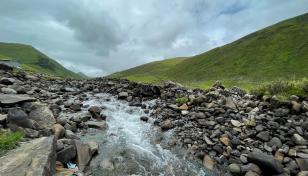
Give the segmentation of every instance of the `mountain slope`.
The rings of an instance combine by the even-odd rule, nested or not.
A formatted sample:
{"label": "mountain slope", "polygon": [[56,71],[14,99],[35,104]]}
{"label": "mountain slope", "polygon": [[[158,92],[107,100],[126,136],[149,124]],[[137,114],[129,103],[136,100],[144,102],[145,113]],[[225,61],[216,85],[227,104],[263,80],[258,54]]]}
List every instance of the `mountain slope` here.
{"label": "mountain slope", "polygon": [[[245,83],[253,83],[266,82],[281,79],[299,79],[304,77],[308,77],[308,13],[288,20],[286,20],[258,31],[244,37],[236,41],[221,47],[219,47],[199,55],[186,59],[171,67],[162,71],[156,71],[159,66],[155,67],[151,67],[152,63],[143,65],[132,69],[111,75],[115,77],[127,78],[134,77],[136,74],[143,75],[142,68],[146,68],[145,73],[149,70],[156,73],[152,76],[159,77],[162,75],[167,79],[175,80],[184,84],[193,85],[202,85],[217,80],[225,81],[232,84]],[[165,61],[160,62],[155,62],[157,66]]]}
{"label": "mountain slope", "polygon": [[16,61],[20,63],[23,69],[35,72],[47,74],[61,77],[80,78],[81,78],[81,76],[65,68],[57,62],[47,56],[33,47],[29,45],[20,44],[12,43],[4,43],[0,42],[0,52],[1,58],[7,58],[11,60]]}

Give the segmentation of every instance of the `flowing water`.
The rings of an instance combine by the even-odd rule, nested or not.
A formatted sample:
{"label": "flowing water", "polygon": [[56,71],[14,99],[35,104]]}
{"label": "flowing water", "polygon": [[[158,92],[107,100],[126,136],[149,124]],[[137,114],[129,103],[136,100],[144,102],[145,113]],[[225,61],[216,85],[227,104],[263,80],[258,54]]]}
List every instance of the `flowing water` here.
{"label": "flowing water", "polygon": [[[135,107],[129,106],[126,102],[117,100],[107,94],[97,94],[88,101],[84,103],[91,106],[104,106],[103,114],[107,116],[108,130],[104,131],[93,130],[84,136],[81,140],[94,140],[100,144],[99,154],[91,161],[90,171],[91,175],[98,176],[104,175],[111,176],[143,175],[148,176],[199,176],[216,175],[207,170],[199,163],[185,159],[185,154],[181,149],[177,148],[164,147],[164,143],[173,139],[172,131],[162,133],[158,128],[151,125],[151,123],[147,123],[140,120],[140,116],[145,116],[144,110],[139,107]],[[151,106],[155,101],[144,103],[148,106]]]}

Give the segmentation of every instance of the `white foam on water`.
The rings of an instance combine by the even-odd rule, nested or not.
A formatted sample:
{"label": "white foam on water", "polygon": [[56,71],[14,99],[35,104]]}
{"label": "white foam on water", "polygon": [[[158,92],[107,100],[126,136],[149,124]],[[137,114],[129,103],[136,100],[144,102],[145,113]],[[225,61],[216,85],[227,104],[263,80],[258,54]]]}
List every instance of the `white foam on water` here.
{"label": "white foam on water", "polygon": [[[115,166],[114,170],[107,170],[99,166],[99,164],[92,168],[93,172],[93,175],[100,175],[103,171],[105,175],[129,175],[133,174],[142,175],[158,175],[163,176],[194,175],[198,176],[213,175],[198,164],[192,163],[183,159],[183,157],[176,154],[170,150],[166,149],[155,143],[155,137],[159,131],[159,130],[150,123],[146,123],[140,120],[140,116],[147,116],[142,108],[129,106],[127,102],[116,100],[113,96],[106,94],[97,94],[84,104],[91,106],[104,106],[105,108],[102,113],[107,116],[108,130],[105,132],[98,131],[94,136],[85,136],[90,140],[94,139],[101,144],[100,153],[95,159],[95,163],[98,163],[103,160],[113,160],[114,166]],[[146,102],[144,103],[148,106],[154,105],[155,101]],[[167,135],[172,135],[172,132],[164,134]]]}

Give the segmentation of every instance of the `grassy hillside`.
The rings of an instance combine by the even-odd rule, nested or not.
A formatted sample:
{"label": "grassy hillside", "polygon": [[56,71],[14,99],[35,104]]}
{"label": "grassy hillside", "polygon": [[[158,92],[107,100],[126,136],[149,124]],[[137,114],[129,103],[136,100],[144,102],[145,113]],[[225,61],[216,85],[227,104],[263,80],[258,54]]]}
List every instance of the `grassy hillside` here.
{"label": "grassy hillside", "polygon": [[167,60],[159,61],[151,62],[151,63],[139,66],[120,72],[115,73],[111,76],[116,77],[124,77],[133,81],[138,81],[150,83],[156,83],[162,81],[166,79],[169,79],[169,75],[167,73],[169,70],[177,66],[178,64],[187,59],[188,58],[182,57],[178,57],[180,58],[165,59]]}
{"label": "grassy hillside", "polygon": [[300,79],[304,77],[308,77],[308,13],[300,16],[284,21],[248,35],[236,41],[221,47],[219,47],[199,55],[178,61],[176,58],[168,61],[176,63],[169,66],[164,64],[165,61],[147,64],[125,71],[114,74],[111,76],[131,79],[137,77],[136,81],[143,81],[148,82],[148,80],[137,76],[152,73],[156,73],[150,76],[157,78],[154,82],[160,83],[162,78],[177,81],[195,87],[206,87],[214,81],[219,80],[230,86],[235,85],[239,85],[250,86],[256,84],[273,81],[279,79],[283,80]]}
{"label": "grassy hillside", "polygon": [[29,45],[10,43],[4,43],[0,42],[0,59],[8,58],[8,59],[16,61],[20,63],[23,69],[35,72],[42,73],[50,75],[62,77],[81,78],[81,76],[65,68],[57,62],[50,58],[33,47]]}

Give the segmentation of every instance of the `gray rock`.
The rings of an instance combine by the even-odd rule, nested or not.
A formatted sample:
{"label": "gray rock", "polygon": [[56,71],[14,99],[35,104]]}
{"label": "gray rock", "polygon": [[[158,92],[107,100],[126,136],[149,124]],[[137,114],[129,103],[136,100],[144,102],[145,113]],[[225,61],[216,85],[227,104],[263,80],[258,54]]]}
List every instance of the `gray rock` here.
{"label": "gray rock", "polygon": [[149,118],[145,116],[142,116],[141,118],[140,116],[140,120],[147,122]]}
{"label": "gray rock", "polygon": [[74,133],[70,130],[65,130],[65,137],[69,139],[79,139],[79,137]]}
{"label": "gray rock", "polygon": [[301,136],[298,134],[294,134],[293,137],[293,141],[298,145],[307,145],[307,141]]}
{"label": "gray rock", "polygon": [[0,114],[0,125],[5,125],[7,122],[7,114]]}
{"label": "gray rock", "polygon": [[274,147],[275,146],[279,148],[282,146],[282,143],[280,139],[276,137],[273,137],[270,141],[269,143],[268,141],[268,145],[271,147]]}
{"label": "gray rock", "polygon": [[29,114],[29,118],[35,121],[36,121],[40,128],[51,129],[56,122],[56,121],[52,112],[49,108],[48,106],[38,103],[33,103],[31,109],[32,109]]}
{"label": "gray rock", "polygon": [[18,148],[11,151],[4,156],[0,160],[0,175],[7,176],[26,176],[24,175],[31,176],[51,176],[55,175],[56,153],[56,140],[52,135],[51,137],[44,137],[33,140],[23,144]]}
{"label": "gray rock", "polygon": [[121,99],[126,99],[128,97],[128,93],[126,92],[121,92],[118,94],[118,98]]}
{"label": "gray rock", "polygon": [[308,176],[308,171],[302,171],[300,172],[299,172],[297,176]]}
{"label": "gray rock", "polygon": [[77,141],[76,139],[75,143],[77,152],[77,160],[78,168],[82,171],[84,170],[89,163],[91,159],[92,156],[90,148],[88,144],[85,144],[80,141]]}
{"label": "gray rock", "polygon": [[229,171],[233,174],[236,175],[241,173],[241,169],[239,165],[237,164],[230,164],[228,167]]}
{"label": "gray rock", "polygon": [[17,94],[17,91],[11,88],[3,87],[2,89],[1,87],[1,92],[5,94]]}
{"label": "gray rock", "polygon": [[168,119],[164,121],[160,124],[160,126],[163,131],[168,130],[174,127],[174,125],[171,120]]}
{"label": "gray rock", "polygon": [[308,159],[298,158],[296,158],[296,161],[298,165],[302,172],[303,171],[308,171]]}
{"label": "gray rock", "polygon": [[20,103],[27,102],[35,101],[37,99],[33,98],[32,98],[26,95],[20,95],[8,94],[4,94],[0,93],[0,104],[2,104],[6,106],[8,106]]}
{"label": "gray rock", "polygon": [[257,138],[261,139],[261,140],[266,142],[270,140],[270,136],[269,131],[263,131],[257,134]]}
{"label": "gray rock", "polygon": [[19,108],[11,108],[8,113],[7,118],[8,122],[24,128],[34,128],[33,122],[32,121],[28,119],[28,115],[22,110]]}
{"label": "gray rock", "polygon": [[85,121],[85,125],[86,125],[90,128],[92,128],[104,130],[108,128],[108,126],[106,122],[104,121],[97,122],[95,121],[87,121],[86,123]]}
{"label": "gray rock", "polygon": [[247,157],[248,161],[249,162],[253,163],[259,166],[264,173],[275,175],[273,174],[280,174],[284,172],[282,164],[275,160],[273,156],[265,154],[260,151],[252,151],[254,152],[250,152]]}
{"label": "gray rock", "polygon": [[93,141],[90,141],[86,143],[89,145],[91,153],[92,156],[98,153],[99,146],[97,142]]}

